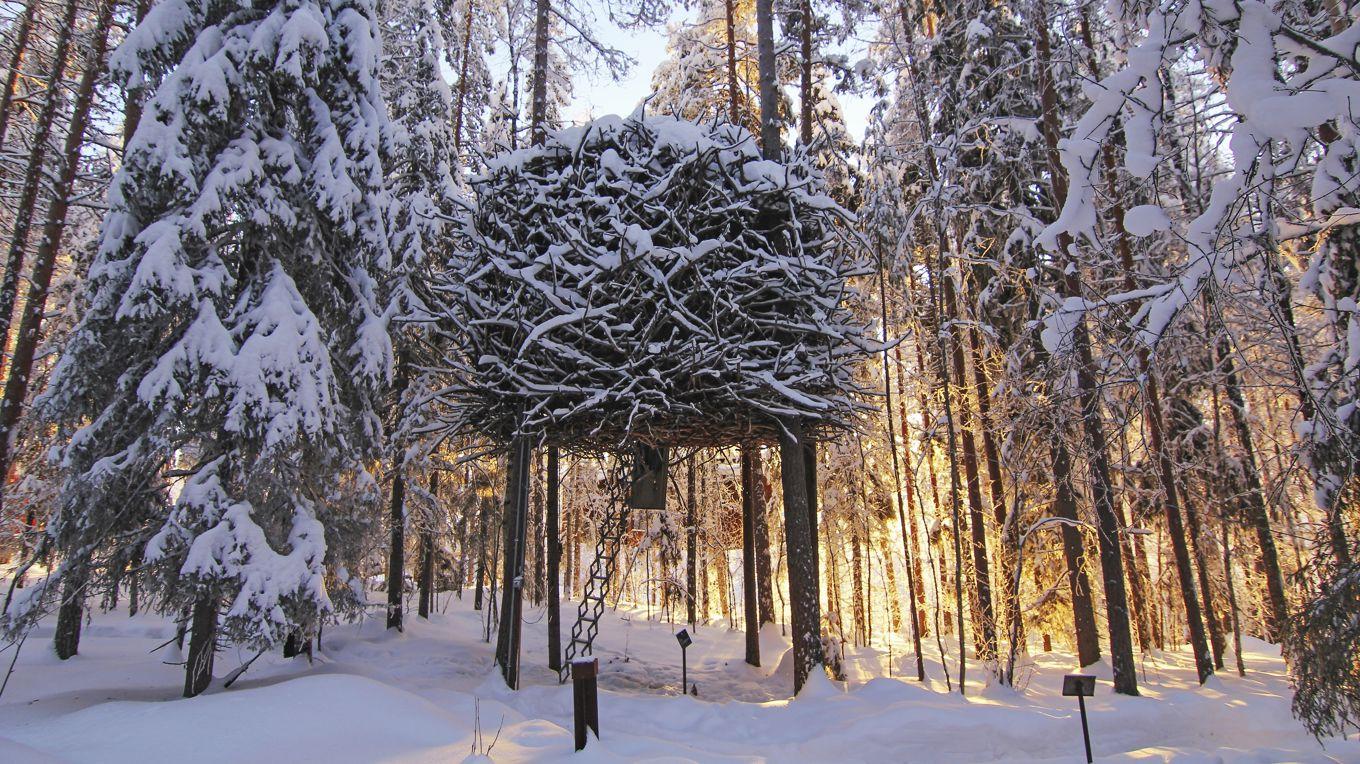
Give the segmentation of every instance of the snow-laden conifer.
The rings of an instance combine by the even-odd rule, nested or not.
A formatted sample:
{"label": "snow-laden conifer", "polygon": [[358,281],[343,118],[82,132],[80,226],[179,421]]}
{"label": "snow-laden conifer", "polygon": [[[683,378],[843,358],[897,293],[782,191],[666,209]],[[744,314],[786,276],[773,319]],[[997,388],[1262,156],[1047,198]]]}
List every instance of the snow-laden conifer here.
{"label": "snow-laden conifer", "polygon": [[112,59],[113,71],[134,94],[152,91],[110,193],[107,217],[86,287],[88,304],[39,404],[43,413],[71,434],[55,455],[65,472],[62,501],[48,532],[63,558],[60,575],[93,572],[101,555],[139,544],[161,581],[157,593],[174,609],[196,604],[195,626],[209,625],[220,605],[227,637],[259,645],[271,644],[333,609],[326,574],[343,566],[327,546],[327,528],[353,520],[354,505],[336,499],[343,494],[372,497],[374,485],[364,466],[384,434],[374,404],[391,373],[392,354],[380,292],[391,260],[385,216],[389,205],[379,151],[388,124],[376,77],[380,48],[372,5],[366,0],[282,0],[248,6],[211,0],[165,0],[152,10]]}

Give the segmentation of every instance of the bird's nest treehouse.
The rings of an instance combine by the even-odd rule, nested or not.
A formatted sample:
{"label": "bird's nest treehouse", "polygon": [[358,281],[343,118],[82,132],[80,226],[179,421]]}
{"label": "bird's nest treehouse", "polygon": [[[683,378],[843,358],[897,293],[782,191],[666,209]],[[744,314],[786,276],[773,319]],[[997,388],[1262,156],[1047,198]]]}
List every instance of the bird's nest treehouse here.
{"label": "bird's nest treehouse", "polygon": [[457,341],[438,402],[442,418],[453,429],[501,444],[509,453],[506,591],[498,655],[512,687],[517,682],[517,580],[522,569],[527,467],[532,448],[617,455],[627,471],[605,527],[568,654],[589,651],[607,574],[626,524],[627,507],[663,504],[668,450],[753,444],[782,446],[786,502],[807,502],[804,460],[790,466],[788,455],[853,424],[864,393],[854,382],[854,368],[873,348],[851,307],[856,269],[849,234],[850,215],[823,193],[820,175],[802,155],[785,164],[763,160],[750,132],[728,124],[700,125],[667,118],[607,118],[551,135],[543,145],[496,156],[472,183],[476,201],[461,232],[463,245],[441,289]]}

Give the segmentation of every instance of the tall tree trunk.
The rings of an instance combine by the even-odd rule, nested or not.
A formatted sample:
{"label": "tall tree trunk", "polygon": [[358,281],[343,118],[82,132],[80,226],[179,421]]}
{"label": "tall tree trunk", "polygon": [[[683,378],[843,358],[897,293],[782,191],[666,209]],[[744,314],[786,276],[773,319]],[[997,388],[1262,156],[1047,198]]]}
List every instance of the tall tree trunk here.
{"label": "tall tree trunk", "polygon": [[405,481],[399,455],[394,462],[389,513],[390,533],[390,543],[386,578],[387,592],[387,609],[386,628],[391,629],[403,630],[404,561],[405,543]]}
{"label": "tall tree trunk", "polygon": [[39,0],[27,0],[22,17],[16,19],[17,29],[16,36],[7,69],[4,90],[0,95],[0,146],[3,146],[9,124],[24,57],[28,51],[28,41],[41,4]]}
{"label": "tall tree trunk", "polygon": [[[1069,588],[1071,593],[1079,666],[1090,666],[1100,660],[1100,643],[1091,587],[1086,572],[1084,540],[1079,528],[1070,523],[1064,523],[1061,529]],[[1071,476],[1071,460],[1065,444],[1058,438],[1052,447],[1056,489],[1054,514],[1071,522],[1077,521],[1077,510]]]}
{"label": "tall tree trunk", "polygon": [[884,561],[884,573],[886,581],[886,596],[890,627],[895,632],[901,630],[902,626],[900,600],[896,593],[898,589],[895,564],[893,560],[893,554],[888,543],[889,534],[885,525],[884,533],[880,537],[880,553]]}
{"label": "tall tree trunk", "polygon": [[[1094,363],[1085,321],[1083,316],[1073,328],[1073,342],[1077,355],[1077,381],[1083,424],[1087,436],[1092,477],[1092,491],[1097,514],[1101,564],[1106,598],[1111,657],[1115,691],[1122,694],[1138,695],[1136,669],[1133,659],[1132,638],[1119,537],[1121,530],[1117,519],[1098,389],[1093,376]],[[1050,69],[1052,59],[1046,2],[1039,0],[1037,6],[1039,13],[1035,24],[1043,116],[1041,122],[1050,172],[1050,182],[1054,204],[1061,207],[1067,197],[1067,178],[1059,158],[1058,100]],[[1065,297],[1079,297],[1081,290],[1076,267],[1065,271],[1064,287]],[[1061,236],[1058,243],[1060,253],[1067,253],[1072,243],[1069,236]]]}
{"label": "tall tree trunk", "polygon": [[534,56],[533,83],[531,98],[531,140],[533,145],[542,145],[546,139],[547,97],[547,70],[549,62],[549,40],[550,0],[535,0]]}
{"label": "tall tree trunk", "polygon": [[[66,0],[63,20],[58,28],[51,65],[45,84],[44,102],[34,127],[33,141],[18,202],[13,211],[14,216],[4,273],[0,281],[0,339],[8,341],[29,234],[33,221],[33,215],[46,173],[45,163],[52,129],[60,105],[63,100],[63,81],[69,56],[69,50],[79,5],[75,0]],[[0,484],[2,481],[7,473],[0,473]],[[7,458],[1,466],[8,467]]]}
{"label": "tall tree trunk", "polygon": [[726,70],[728,110],[728,117],[730,122],[735,125],[742,125],[739,104],[739,82],[737,76],[736,53],[735,6],[737,0],[724,0],[725,24]]}
{"label": "tall tree trunk", "polygon": [[[824,662],[820,632],[821,617],[817,581],[817,564],[812,550],[817,545],[816,527],[810,523],[807,465],[807,451],[804,441],[802,423],[795,419],[784,422],[784,430],[781,434],[781,461],[790,602],[790,627],[793,645],[795,695],[800,691],[812,671],[820,669]],[[759,0],[768,10],[769,0]]]}
{"label": "tall tree trunk", "polygon": [[[948,446],[946,454],[949,465],[950,484],[949,489],[952,526],[951,531],[954,568],[952,582],[955,602],[954,631],[958,638],[958,674],[960,693],[966,694],[966,668],[967,662],[963,628],[963,563],[962,532],[963,520],[960,510],[959,466],[957,462],[958,438],[953,411],[953,399],[943,333],[936,327],[932,327],[937,340],[937,357],[932,365],[941,388]],[[937,313],[941,310],[938,291],[933,296]],[[944,240],[941,236],[942,247],[939,256],[941,262],[945,261]]]}
{"label": "tall tree trunk", "polygon": [[[419,590],[418,616],[427,620],[434,605],[434,575],[437,554],[433,523],[433,517],[421,532],[421,545],[422,551]],[[436,507],[438,503],[439,480],[440,474],[437,470],[432,470],[429,479],[429,490]]]}
{"label": "tall tree trunk", "polygon": [[[1174,479],[1174,467],[1163,436],[1164,428],[1157,373],[1146,348],[1140,347],[1138,353],[1139,368],[1145,379],[1143,392],[1144,404],[1143,410],[1164,499],[1164,508],[1176,553],[1177,566],[1201,684],[1213,670],[1209,650],[1205,643],[1203,618],[1193,588],[1192,573],[1188,568],[1190,554],[1180,554],[1186,545],[1180,517],[1179,492]],[[1102,153],[1107,186],[1111,199],[1111,226],[1120,263],[1125,272],[1125,288],[1131,291],[1137,288],[1131,248],[1124,228],[1124,210],[1118,196],[1115,181],[1115,160],[1112,150],[1107,146]],[[1088,50],[1094,50],[1084,8],[1079,20]],[[1215,650],[1214,661],[1221,665],[1221,648]],[[1069,289],[1069,296],[1077,296],[1077,291]],[[1192,513],[1194,508],[1187,506],[1185,511]],[[1216,628],[1211,622],[1210,631],[1215,632]],[[1206,605],[1209,592],[1205,589]],[[1222,640],[1215,640],[1214,644],[1219,645]]]}
{"label": "tall tree trunk", "polygon": [[104,69],[108,32],[111,26],[113,2],[106,0],[100,4],[96,30],[78,87],[54,189],[30,276],[29,287],[0,406],[0,476],[7,475],[13,455],[12,448],[28,390],[46,306],[46,302],[57,255],[61,247],[67,216],[96,87]]}
{"label": "tall tree trunk", "polygon": [[762,453],[759,447],[752,447],[753,471],[753,495],[755,503],[755,533],[757,580],[760,624],[775,623],[773,587],[773,577],[766,491],[767,486]]}
{"label": "tall tree trunk", "polygon": [[755,495],[759,488],[756,484],[754,457],[755,446],[743,445],[740,450],[743,531],[742,540],[743,582],[746,661],[751,666],[760,666],[759,624],[758,602],[755,535],[757,502]]}
{"label": "tall tree trunk", "polygon": [[1226,647],[1226,642],[1219,626],[1208,566],[1208,560],[1202,547],[1204,539],[1197,508],[1186,492],[1184,486],[1180,486],[1180,491],[1185,498],[1184,505],[1190,548],[1195,563],[1197,578],[1214,666],[1218,669],[1223,669],[1223,654]]}
{"label": "tall tree trunk", "polygon": [[559,449],[555,446],[548,447],[546,484],[547,498],[546,536],[547,545],[546,576],[549,668],[560,672],[562,665],[560,585],[559,567],[562,555],[562,548],[559,530],[559,521],[561,497],[560,482]]}
{"label": "tall tree trunk", "polygon": [[533,544],[533,574],[530,588],[533,604],[538,607],[544,605],[546,573],[546,529],[545,516],[546,512],[542,485],[544,473],[542,449],[535,451],[533,462],[533,475],[531,496],[532,500],[530,531],[529,538]]}
{"label": "tall tree trunk", "polygon": [[1018,518],[1009,518],[1000,463],[1000,456],[994,433],[995,425],[991,418],[990,401],[990,386],[983,362],[983,346],[975,324],[968,329],[971,363],[978,409],[978,418],[993,515],[998,535],[998,552],[1000,589],[999,606],[1005,618],[997,623],[997,628],[1004,628],[1007,634],[1014,632],[1019,642],[1024,643],[1023,620],[1019,611],[1019,594],[1015,580],[1015,566],[1019,537]]}
{"label": "tall tree trunk", "polygon": [[811,580],[819,603],[821,599],[821,566],[820,562],[821,548],[818,531],[819,527],[819,488],[816,444],[808,438],[804,438],[804,473],[806,492],[805,492],[809,526],[812,531],[812,541],[809,551],[813,573]]}
{"label": "tall tree trunk", "polygon": [[1213,672],[1213,660],[1206,636],[1203,618],[1195,588],[1194,573],[1183,522],[1178,490],[1174,478],[1174,467],[1164,440],[1160,407],[1155,404],[1159,401],[1158,386],[1150,369],[1145,384],[1145,416],[1151,449],[1157,462],[1158,474],[1163,492],[1163,505],[1188,627],[1200,682],[1204,682]]}
{"label": "tall tree trunk", "polygon": [[773,24],[773,0],[755,0],[759,80],[761,142],[763,158],[773,161],[782,161],[782,149],[778,116],[778,102],[777,98],[778,80]]}
{"label": "tall tree trunk", "polygon": [[486,579],[486,564],[488,523],[490,507],[492,499],[488,497],[479,497],[478,502],[479,506],[477,538],[478,549],[475,570],[474,610],[480,611],[483,606],[483,596]]}
{"label": "tall tree trunk", "polygon": [[[904,565],[908,580],[908,597],[911,626],[910,630],[915,656],[918,681],[925,682],[925,674],[921,641],[920,619],[916,597],[916,573],[919,569],[914,566],[916,555],[911,549],[917,538],[910,533],[903,504],[903,485],[896,438],[896,428],[894,417],[891,366],[887,345],[888,324],[886,283],[887,275],[886,269],[880,261],[879,273],[880,313],[881,329],[885,343],[882,355],[886,421],[894,484],[893,503],[898,516],[903,545]],[[896,599],[896,590],[888,592],[888,596]],[[859,548],[856,540],[856,553]]]}
{"label": "tall tree trunk", "polygon": [[54,636],[54,651],[59,659],[66,660],[77,654],[82,626],[86,576],[82,573],[69,575],[63,584],[61,601]]}
{"label": "tall tree trunk", "polygon": [[193,697],[206,690],[213,678],[213,665],[216,651],[217,613],[217,602],[214,596],[202,596],[195,603],[192,609],[192,632],[186,664],[186,675],[183,696]]}
{"label": "tall tree trunk", "polygon": [[[403,630],[403,612],[406,510],[405,505],[405,473],[404,450],[397,445],[393,450],[389,520],[390,530],[388,564],[386,574],[387,602],[386,628]],[[394,408],[399,407],[409,382],[410,362],[404,346],[398,351],[394,384]],[[394,412],[394,419],[400,416]]]}
{"label": "tall tree trunk", "polygon": [[855,645],[863,645],[868,643],[869,635],[866,617],[863,570],[865,562],[863,553],[861,531],[861,520],[853,517],[851,521],[852,587],[852,608],[854,623]]}
{"label": "tall tree trunk", "polygon": [[697,623],[696,598],[698,584],[698,546],[697,542],[699,521],[697,509],[696,480],[694,461],[696,456],[692,454],[686,460],[686,611],[687,621],[692,627]]}
{"label": "tall tree trunk", "polygon": [[454,155],[456,165],[461,157],[465,106],[468,87],[467,76],[470,56],[473,19],[476,11],[476,3],[470,0],[467,5],[465,13],[462,46],[459,64],[458,83],[455,92],[453,127]]}
{"label": "tall tree trunk", "polygon": [[1247,516],[1257,540],[1261,565],[1267,585],[1266,618],[1267,638],[1274,642],[1280,641],[1284,627],[1288,622],[1288,607],[1285,586],[1263,490],[1253,436],[1249,423],[1246,404],[1227,338],[1221,331],[1216,345],[1220,369],[1224,376],[1225,391],[1229,402],[1229,410],[1235,432],[1244,456],[1243,464],[1247,487]]}
{"label": "tall tree trunk", "polygon": [[1232,572],[1232,562],[1230,534],[1227,520],[1220,520],[1221,532],[1221,541],[1227,594],[1229,602],[1232,628],[1234,640],[1234,654],[1237,672],[1241,676],[1245,676],[1244,660],[1242,652],[1241,628],[1238,603],[1236,596]]}
{"label": "tall tree trunk", "polygon": [[[913,540],[920,539],[920,522],[917,518],[920,511],[916,506],[918,493],[915,469],[912,465],[912,457],[905,401],[907,395],[900,344],[894,350],[897,368],[899,431],[902,443],[904,478],[906,482],[905,499],[909,531]],[[923,637],[929,636],[928,621],[926,617],[926,601],[922,557],[919,544],[914,540],[912,557],[914,590],[919,633]],[[928,412],[923,412],[923,416],[928,417]]]}
{"label": "tall tree trunk", "polygon": [[501,604],[497,642],[496,659],[508,687],[518,689],[520,639],[527,529],[529,473],[532,468],[532,450],[528,437],[516,436],[510,446],[505,494],[503,528],[504,532]]}
{"label": "tall tree trunk", "polygon": [[[140,121],[143,111],[143,94],[139,92],[134,92],[125,94],[124,105],[124,118],[122,130],[123,147],[125,151]],[[135,16],[134,27],[141,24],[147,13],[149,12],[152,0],[137,0],[135,8]],[[1,143],[4,135],[0,135]]]}
{"label": "tall tree trunk", "polygon": [[[979,466],[975,442],[973,415],[964,387],[966,378],[964,346],[956,323],[949,333],[950,354],[954,379],[959,386],[959,396],[957,401],[958,429],[969,510],[974,581],[972,603],[974,642],[979,659],[986,663],[996,657],[996,626],[993,607]],[[946,311],[955,322],[962,322],[964,316],[960,312],[952,276],[946,272],[940,275]]]}
{"label": "tall tree trunk", "polygon": [[800,0],[799,8],[800,20],[799,29],[800,51],[800,143],[806,148],[812,144],[814,132],[814,115],[811,90],[812,86],[813,60],[812,26],[813,20],[811,0]]}
{"label": "tall tree trunk", "polygon": [[469,550],[469,526],[470,514],[476,511],[475,506],[478,500],[473,485],[469,463],[464,473],[463,485],[467,499],[458,503],[458,518],[455,531],[457,548],[457,567],[455,575],[455,595],[460,601],[463,596],[463,591],[468,582],[468,568],[470,559]]}

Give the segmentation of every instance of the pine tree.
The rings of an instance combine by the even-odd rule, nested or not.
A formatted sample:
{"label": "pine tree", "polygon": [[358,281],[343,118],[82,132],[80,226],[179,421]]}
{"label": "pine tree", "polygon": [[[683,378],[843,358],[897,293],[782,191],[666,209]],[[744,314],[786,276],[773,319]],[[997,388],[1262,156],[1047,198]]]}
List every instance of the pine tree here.
{"label": "pine tree", "polygon": [[648,104],[652,112],[677,116],[692,121],[710,120],[720,116],[755,133],[759,131],[758,68],[755,56],[754,4],[749,0],[705,0],[697,7],[697,18],[691,23],[671,26],[667,47],[668,57],[659,64],[652,77],[653,98]]}

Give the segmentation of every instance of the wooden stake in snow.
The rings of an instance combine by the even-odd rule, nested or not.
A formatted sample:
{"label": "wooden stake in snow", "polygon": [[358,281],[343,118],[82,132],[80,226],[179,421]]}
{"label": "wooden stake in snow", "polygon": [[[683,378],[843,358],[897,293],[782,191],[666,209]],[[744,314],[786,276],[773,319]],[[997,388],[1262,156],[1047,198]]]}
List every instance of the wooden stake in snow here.
{"label": "wooden stake in snow", "polygon": [[575,750],[580,751],[585,747],[587,739],[586,732],[587,727],[594,731],[596,738],[599,739],[598,702],[597,689],[598,659],[593,658],[576,658],[572,662]]}

